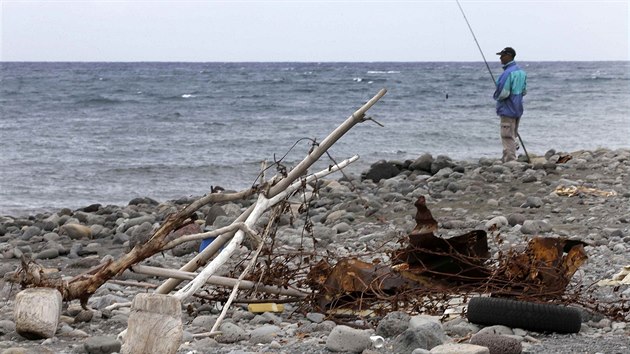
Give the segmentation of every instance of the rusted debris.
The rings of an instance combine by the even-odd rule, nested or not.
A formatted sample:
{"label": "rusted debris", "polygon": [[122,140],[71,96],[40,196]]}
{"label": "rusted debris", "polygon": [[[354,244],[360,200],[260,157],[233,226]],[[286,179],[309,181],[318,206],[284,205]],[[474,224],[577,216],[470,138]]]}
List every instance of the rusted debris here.
{"label": "rusted debris", "polygon": [[557,238],[536,237],[531,240],[524,251],[511,250],[505,253],[499,252],[498,259],[490,259],[486,231],[474,230],[462,235],[446,239],[433,234],[438,230],[438,224],[427,207],[425,198],[421,196],[416,202],[416,227],[404,240],[407,246],[392,253],[392,266],[384,265],[377,262],[369,263],[355,259],[342,259],[333,267],[323,261],[312,268],[309,274],[309,283],[316,291],[316,302],[322,308],[351,307],[358,310],[368,308],[370,301],[383,300],[406,302],[421,294],[449,294],[477,292],[491,292],[497,294],[513,296],[550,297],[562,295],[566,287],[577,270],[587,259],[583,242]]}
{"label": "rusted debris", "polygon": [[510,291],[516,290],[520,293],[535,294],[562,294],[576,271],[588,258],[584,250],[586,243],[579,241],[573,241],[562,238],[546,238],[538,237],[530,240],[526,249],[523,253],[509,252],[506,257],[499,260],[500,261],[496,276],[498,279],[505,280],[506,284],[510,284]]}
{"label": "rusted debris", "polygon": [[573,158],[571,155],[560,155],[556,163],[559,164],[563,164],[569,161]]}
{"label": "rusted debris", "polygon": [[417,209],[416,218],[417,225],[408,236],[408,245],[405,249],[394,252],[393,258],[396,266],[403,268],[415,274],[435,275],[441,278],[456,278],[460,281],[477,281],[482,277],[487,277],[490,273],[483,264],[489,257],[486,231],[480,230],[475,230],[462,235],[446,239],[433,235],[437,228],[437,224],[428,208],[424,197],[420,195],[415,204]]}
{"label": "rusted debris", "polygon": [[332,269],[329,264],[324,261],[319,262],[308,275],[310,285],[318,290],[316,297],[318,306],[322,309],[341,306],[362,297],[377,298],[381,295],[386,296],[406,287],[413,287],[415,282],[404,278],[390,267],[385,265],[367,263],[356,259],[343,258]]}

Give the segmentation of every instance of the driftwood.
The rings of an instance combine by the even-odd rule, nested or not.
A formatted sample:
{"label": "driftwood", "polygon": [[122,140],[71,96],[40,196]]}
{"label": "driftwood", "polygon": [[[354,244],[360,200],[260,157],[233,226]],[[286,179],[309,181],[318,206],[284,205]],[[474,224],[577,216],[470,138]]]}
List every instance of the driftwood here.
{"label": "driftwood", "polygon": [[181,315],[181,302],[169,295],[139,293],[133,300],[131,312],[128,322],[128,327],[126,335],[128,339],[123,344],[121,350],[122,354],[141,354],[145,353],[162,354],[174,354],[179,347],[183,334]]}
{"label": "driftwood", "polygon": [[[296,289],[288,288],[287,289],[275,286],[261,285],[251,281],[243,280],[239,282],[237,279],[214,275],[208,278],[207,283],[210,284],[225,287],[233,287],[238,284],[239,289],[248,290],[253,289],[270,294],[281,295],[293,297],[304,298],[308,296],[309,294]],[[199,274],[197,273],[187,272],[156,267],[140,265],[135,265],[130,268],[136,273],[182,280],[192,280]]]}
{"label": "driftwood", "polygon": [[[173,307],[181,308],[181,301],[191,296],[208,282],[221,265],[228,261],[244,239],[246,231],[250,230],[267,210],[288,197],[301,187],[312,181],[337,171],[356,160],[358,156],[353,157],[327,169],[304,178],[302,176],[311,165],[337,140],[354,125],[364,119],[364,112],[380,98],[386,91],[382,91],[348,119],[332,133],[283,179],[276,185],[265,192],[261,192],[255,205],[240,216],[234,223],[242,225],[221,253],[197,275],[194,279],[172,296],[157,293],[149,295],[160,297],[167,297],[155,299],[155,301],[173,301]],[[163,354],[175,353],[181,339],[181,321],[178,325],[170,320],[166,321],[168,325],[164,334],[153,338],[149,341],[145,333],[139,329],[136,322],[132,327],[132,318],[130,317],[128,329],[122,332],[119,336],[126,339],[122,353],[129,354],[152,352],[159,347]],[[219,326],[227,311],[231,302],[235,297],[244,277],[256,261],[256,255],[233,286],[232,294],[224,306],[221,314],[208,335],[215,335]],[[158,306],[152,306],[142,318],[149,327],[162,326],[163,320],[173,314],[165,312]],[[210,244],[215,246],[211,251],[203,252],[198,256],[209,257],[225,242],[218,243],[216,239]],[[263,243],[261,242],[256,253],[257,256],[262,249]],[[134,305],[138,300],[138,294],[134,300]],[[295,182],[299,177],[301,181]]]}
{"label": "driftwood", "polygon": [[[290,194],[288,191],[295,191],[301,184],[306,183],[306,179],[296,182],[305,175],[307,171],[332,145],[355,125],[366,120],[365,112],[375,104],[387,91],[383,89],[348,118],[318,145],[294,168],[286,176],[275,183],[265,184],[235,193],[224,194],[210,193],[195,201],[177,213],[169,216],[153,234],[147,242],[136,245],[130,252],[116,260],[105,263],[93,272],[74,278],[70,281],[50,280],[36,265],[23,269],[18,280],[24,287],[56,287],[62,295],[64,301],[81,300],[81,305],[85,307],[89,298],[106,282],[136,264],[156,254],[183,242],[208,237],[210,233],[189,236],[182,241],[167,242],[167,237],[187,221],[198,209],[207,204],[245,199],[257,193],[259,197],[258,202],[247,210],[227,229],[213,231],[217,233],[223,232],[211,244],[180,270],[191,272],[206,264],[211,257],[233,237],[234,239],[216,259],[197,275],[195,279],[174,295],[178,299],[184,299],[192,295],[211,278],[217,267],[225,261],[230,253],[242,242],[246,234],[250,235],[256,243],[260,241],[251,229],[259,217],[269,208]],[[171,278],[157,289],[155,293],[168,294],[183,280]],[[336,166],[311,178],[318,178],[341,168]]]}
{"label": "driftwood", "polygon": [[[381,89],[375,96],[349,117],[317,146],[294,168],[289,173],[285,178],[275,185],[271,186],[265,194],[267,198],[273,198],[283,191],[296,180],[306,173],[309,167],[319,159],[332,145],[355,125],[366,120],[365,113],[381,98],[385,95],[386,89]],[[234,232],[219,236],[205,249],[180,269],[182,271],[194,272],[201,267],[234,236]],[[181,283],[181,280],[171,278],[162,284],[156,291],[157,293],[166,294],[171,292],[177,285]],[[250,215],[254,209],[255,205],[252,205],[242,214],[234,222],[244,222]]]}
{"label": "driftwood", "polygon": [[27,339],[51,338],[55,334],[61,313],[62,301],[61,295],[57,290],[50,288],[32,288],[21,291],[17,294],[15,299],[14,316],[15,318],[16,332]]}
{"label": "driftwood", "polygon": [[[232,254],[244,239],[244,232],[238,231],[231,241],[219,255],[209,264],[200,273],[196,278],[173,295],[181,300],[191,296],[204,285],[207,281],[218,269],[222,265],[230,259]],[[245,224],[252,227],[265,211],[279,202],[283,200],[291,193],[295,191],[302,185],[343,168],[350,163],[357,160],[359,156],[355,156],[350,159],[346,160],[334,167],[319,172],[308,177],[302,181],[294,183],[272,198],[268,199],[263,194],[259,194],[259,198],[251,214],[246,219]]]}

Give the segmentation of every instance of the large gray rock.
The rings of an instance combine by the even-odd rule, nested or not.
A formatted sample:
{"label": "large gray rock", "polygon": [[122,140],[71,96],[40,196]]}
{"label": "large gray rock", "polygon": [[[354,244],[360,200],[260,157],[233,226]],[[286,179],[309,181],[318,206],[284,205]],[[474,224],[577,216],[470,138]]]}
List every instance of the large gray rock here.
{"label": "large gray rock", "polygon": [[542,207],[544,203],[542,199],[540,197],[530,196],[526,198],[526,202],[521,205],[522,208],[538,208]]}
{"label": "large gray rock", "polygon": [[250,337],[249,342],[252,344],[266,344],[270,343],[278,337],[282,332],[281,328],[275,325],[263,325],[263,326],[256,328],[250,332]]}
{"label": "large gray rock", "polygon": [[493,326],[488,326],[483,328],[476,333],[478,335],[484,335],[488,334],[495,335],[510,335],[514,334],[512,329],[509,327],[502,325],[491,325]]}
{"label": "large gray rock", "polygon": [[[172,233],[167,237],[167,240],[173,240],[183,236],[201,233],[202,230],[199,224],[195,223],[190,223],[178,229]],[[192,253],[198,250],[201,243],[201,241],[194,242],[187,242],[174,247],[171,251],[172,254],[177,257]]]}
{"label": "large gray rock", "polygon": [[441,334],[434,332],[423,330],[409,328],[395,338],[392,343],[394,353],[409,353],[417,348],[427,349],[428,350],[443,343]]}
{"label": "large gray rock", "polygon": [[435,174],[441,170],[442,169],[447,167],[451,168],[455,167],[455,165],[450,157],[444,155],[440,155],[432,162],[431,167],[431,174]]}
{"label": "large gray rock", "polygon": [[220,205],[214,204],[209,208],[209,209],[207,213],[206,212],[205,225],[208,226],[213,225],[215,221],[218,216],[227,216],[226,212],[223,209]]}
{"label": "large gray rock", "polygon": [[509,222],[507,218],[503,216],[496,216],[488,221],[485,225],[486,229],[488,230],[493,227],[496,227],[496,229],[501,229],[501,227],[506,226],[507,226]]}
{"label": "large gray rock", "polygon": [[400,169],[394,164],[390,162],[383,161],[379,161],[371,166],[369,170],[362,175],[362,180],[369,179],[377,183],[383,179],[388,179],[398,175],[400,173]]}
{"label": "large gray rock", "polygon": [[135,245],[139,244],[143,244],[147,242],[151,236],[153,228],[152,224],[148,222],[141,223],[143,224],[133,226],[133,227],[128,229],[126,233],[130,235],[129,240],[129,248],[132,249]]}
{"label": "large gray rock", "polygon": [[0,335],[2,335],[10,333],[15,331],[16,327],[15,323],[13,321],[7,320],[0,320]]}
{"label": "large gray rock", "polygon": [[376,329],[377,334],[387,338],[396,336],[400,334],[409,328],[409,323],[411,316],[404,312],[399,311],[395,311],[387,314],[379,323]]}
{"label": "large gray rock", "polygon": [[479,331],[479,326],[469,322],[461,317],[456,317],[455,319],[448,321],[443,324],[443,328],[446,334],[452,337],[462,338]]}
{"label": "large gray rock", "polygon": [[409,166],[409,169],[413,171],[417,171],[418,170],[426,172],[431,172],[431,167],[434,160],[432,155],[428,153],[425,153],[412,162]]}
{"label": "large gray rock", "polygon": [[430,354],[491,354],[488,348],[482,346],[471,344],[467,344],[450,343],[438,346],[437,346],[430,350]]}
{"label": "large gray rock", "polygon": [[522,347],[521,343],[517,339],[502,335],[494,334],[476,334],[468,341],[472,344],[483,346],[489,349],[490,354],[520,354],[522,351]]}
{"label": "large gray rock", "polygon": [[314,312],[310,312],[306,314],[306,318],[312,322],[316,323],[320,323],[324,321],[326,316],[325,314]]}
{"label": "large gray rock", "polygon": [[416,348],[430,349],[443,343],[449,339],[447,335],[446,335],[438,318],[430,316],[419,315],[411,317],[409,324],[409,328],[394,339],[393,343],[393,347],[396,353],[408,353],[412,351]]}
{"label": "large gray rock", "polygon": [[217,316],[213,315],[199,315],[192,321],[192,325],[198,327],[202,328],[208,331],[213,327],[216,322],[217,318]]}
{"label": "large gray rock", "polygon": [[331,351],[336,352],[345,352],[360,353],[371,347],[372,343],[370,339],[370,334],[368,331],[356,329],[343,325],[337,325],[328,336],[326,343],[326,348]]}
{"label": "large gray rock", "polygon": [[34,236],[40,235],[42,230],[39,227],[35,226],[29,226],[24,229],[20,238],[23,240],[29,240]]}
{"label": "large gray rock", "polygon": [[59,257],[59,250],[56,248],[50,248],[41,251],[36,255],[35,259],[53,259]]}
{"label": "large gray rock", "polygon": [[127,221],[124,225],[122,231],[126,232],[129,228],[146,223],[152,224],[156,221],[156,217],[152,215],[145,215],[137,217],[127,220]]}
{"label": "large gray rock", "polygon": [[513,213],[509,215],[508,215],[507,219],[508,223],[510,226],[521,225],[525,222],[526,218],[527,217],[523,214],[517,213]]}
{"label": "large gray rock", "polygon": [[248,334],[240,327],[230,322],[223,322],[219,327],[219,331],[223,333],[215,338],[220,343],[234,343],[239,341],[248,339]]}
{"label": "large gray rock", "polygon": [[151,198],[147,197],[138,197],[129,201],[128,205],[140,205],[144,204],[149,205],[157,205],[160,203],[159,202]]}
{"label": "large gray rock", "polygon": [[552,231],[552,227],[547,221],[543,220],[525,220],[520,230],[524,234],[538,234]]}

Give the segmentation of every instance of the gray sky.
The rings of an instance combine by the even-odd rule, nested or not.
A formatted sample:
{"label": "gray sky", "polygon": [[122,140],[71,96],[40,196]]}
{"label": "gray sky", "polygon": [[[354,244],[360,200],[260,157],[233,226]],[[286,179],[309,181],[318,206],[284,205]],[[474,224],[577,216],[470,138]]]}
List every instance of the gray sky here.
{"label": "gray sky", "polygon": [[[481,56],[455,0],[431,1],[308,1],[304,0],[282,1],[255,0],[247,1],[123,1],[0,0],[1,8],[0,60],[5,61],[357,61],[479,61]],[[556,0],[509,0],[485,1],[459,0],[488,61],[497,60],[494,53],[506,46],[515,47],[518,60],[630,60],[629,37],[629,0],[560,1]]]}

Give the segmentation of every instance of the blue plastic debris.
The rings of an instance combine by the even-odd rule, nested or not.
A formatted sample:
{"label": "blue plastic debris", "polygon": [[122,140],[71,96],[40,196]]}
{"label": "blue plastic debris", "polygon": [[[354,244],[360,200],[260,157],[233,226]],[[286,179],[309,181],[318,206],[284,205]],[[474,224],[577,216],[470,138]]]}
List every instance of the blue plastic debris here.
{"label": "blue plastic debris", "polygon": [[199,248],[199,252],[201,252],[217,238],[215,237],[208,237],[210,238],[203,239],[201,243]]}

